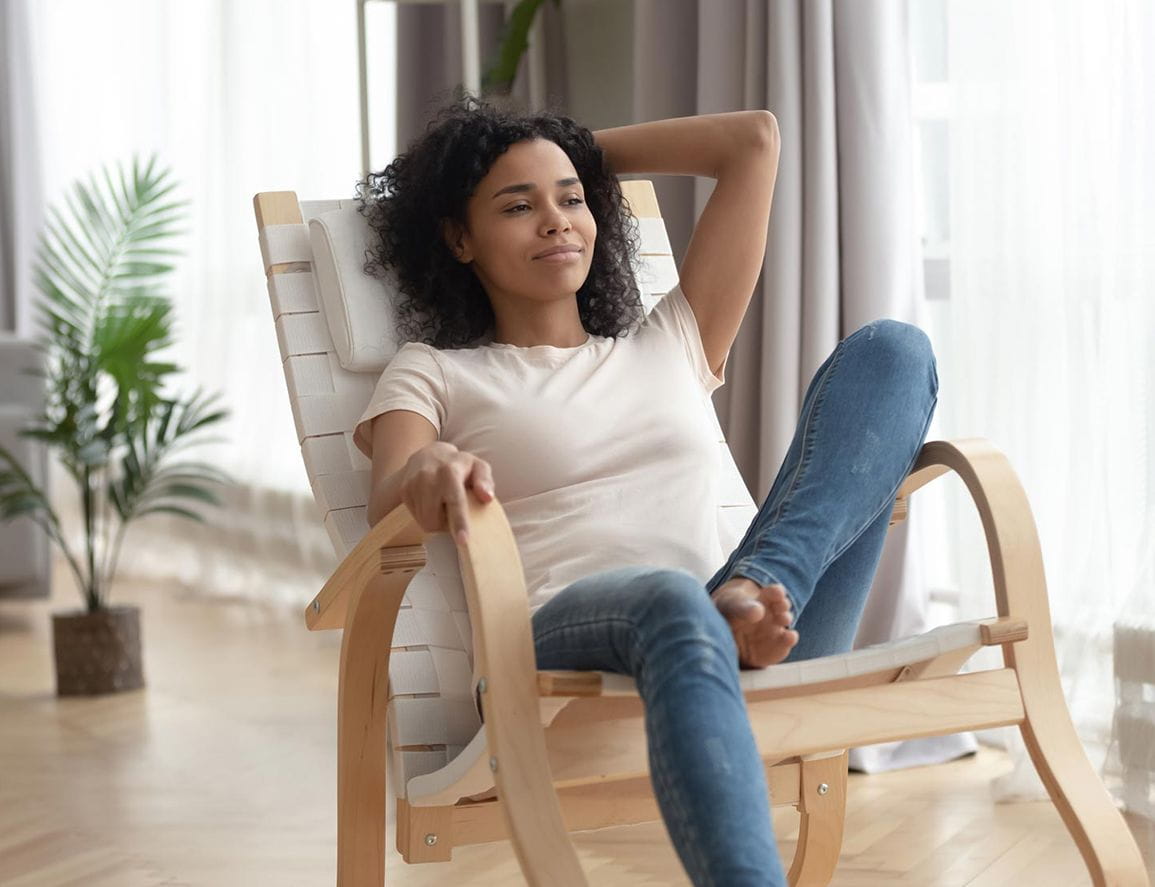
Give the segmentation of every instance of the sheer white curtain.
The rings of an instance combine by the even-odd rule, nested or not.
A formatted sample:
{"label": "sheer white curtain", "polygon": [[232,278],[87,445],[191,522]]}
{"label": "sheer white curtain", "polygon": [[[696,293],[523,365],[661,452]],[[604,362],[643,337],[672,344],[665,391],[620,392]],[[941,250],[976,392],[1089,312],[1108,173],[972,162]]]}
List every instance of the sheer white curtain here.
{"label": "sheer white curtain", "polygon": [[[1029,496],[1042,547],[1064,688],[1081,738],[1109,788],[1122,798],[1121,769],[1111,743],[1116,694],[1113,670],[1113,630],[1118,622],[1155,625],[1155,446],[1155,73],[1155,16],[1148,0],[953,0],[949,3],[951,323],[939,333],[950,337],[954,364],[940,367],[940,407],[945,437],[986,436],[1007,455]],[[988,611],[993,587],[979,520],[958,496],[956,548],[964,618]],[[1009,745],[1015,769],[993,785],[999,799],[1045,796],[1016,729],[983,736]]]}
{"label": "sheer white curtain", "polygon": [[[99,4],[57,0],[31,6],[37,104],[44,132],[42,162],[44,199],[55,203],[72,180],[108,162],[155,151],[180,182],[180,195],[192,201],[171,292],[176,306],[176,343],[169,356],[188,371],[173,387],[189,393],[197,385],[220,393],[233,416],[213,433],[227,440],[199,448],[194,457],[213,460],[243,483],[228,493],[228,509],[204,509],[211,526],[153,514],[132,526],[126,536],[118,576],[134,573],[208,593],[308,602],[336,560],[314,509],[289,407],[257,241],[251,196],[260,190],[295,190],[303,200],[351,195],[360,168],[355,4],[294,0],[195,3],[116,0]],[[66,514],[75,511],[75,491],[59,473],[53,494]]]}

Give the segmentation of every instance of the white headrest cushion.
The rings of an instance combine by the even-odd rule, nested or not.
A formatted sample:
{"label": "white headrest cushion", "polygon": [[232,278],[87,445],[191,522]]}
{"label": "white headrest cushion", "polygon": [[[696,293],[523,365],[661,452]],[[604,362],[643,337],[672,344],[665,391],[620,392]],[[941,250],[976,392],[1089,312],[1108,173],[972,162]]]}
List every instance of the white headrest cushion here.
{"label": "white headrest cushion", "polygon": [[324,316],[341,366],[348,371],[381,373],[397,351],[396,317],[394,308],[397,298],[396,280],[392,275],[383,281],[363,271],[367,252],[377,241],[377,235],[354,206],[322,213],[308,221],[309,235],[314,261],[314,272]]}

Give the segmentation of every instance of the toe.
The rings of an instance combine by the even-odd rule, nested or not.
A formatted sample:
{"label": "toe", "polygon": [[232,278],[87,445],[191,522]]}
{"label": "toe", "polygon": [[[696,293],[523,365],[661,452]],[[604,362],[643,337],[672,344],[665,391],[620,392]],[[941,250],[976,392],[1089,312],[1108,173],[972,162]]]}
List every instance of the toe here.
{"label": "toe", "polygon": [[775,584],[764,589],[760,598],[773,610],[778,610],[790,607],[790,601],[784,586],[780,584]]}
{"label": "toe", "polygon": [[719,610],[728,618],[743,621],[756,622],[761,620],[768,609],[765,605],[740,593],[730,594],[723,593],[718,595],[718,602]]}
{"label": "toe", "polygon": [[760,621],[767,612],[767,608],[758,601],[752,601],[742,609],[740,615],[749,621],[753,622]]}

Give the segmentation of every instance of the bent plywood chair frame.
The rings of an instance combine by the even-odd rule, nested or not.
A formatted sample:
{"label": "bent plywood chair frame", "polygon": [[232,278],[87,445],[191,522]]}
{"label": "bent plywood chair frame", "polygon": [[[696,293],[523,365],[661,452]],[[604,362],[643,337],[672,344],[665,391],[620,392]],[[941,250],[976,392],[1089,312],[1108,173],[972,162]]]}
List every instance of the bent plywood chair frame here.
{"label": "bent plywood chair frame", "polygon": [[[849,747],[1005,725],[1019,726],[1031,757],[1096,886],[1150,887],[1135,841],[1084,753],[1061,692],[1039,540],[1026,495],[1006,457],[986,439],[926,442],[896,498],[891,525],[905,518],[910,495],[951,470],[963,481],[978,511],[986,537],[996,595],[994,616],[978,622],[974,642],[893,667],[796,685],[746,689],[747,706],[775,805],[793,804],[802,816],[790,884],[825,885],[831,878],[841,848]],[[455,846],[510,839],[528,884],[552,887],[587,884],[567,832],[660,819],[649,785],[641,700],[619,677],[602,672],[539,671],[536,667],[526,589],[515,539],[499,498],[483,505],[469,498],[470,541],[456,550],[467,605],[484,715],[482,754],[438,790],[397,798],[396,846],[407,863],[446,861]],[[387,723],[390,699],[390,645],[409,584],[426,563],[428,538],[403,504],[378,521],[350,549],[305,613],[309,630],[343,629],[338,694],[338,786],[337,879],[339,887],[378,887],[385,882]],[[302,212],[293,192],[258,193],[254,201],[271,294],[277,275],[310,272],[308,251],[277,254],[266,235],[272,226],[303,228]],[[622,182],[634,214],[660,218],[649,181]],[[958,674],[960,666],[983,644],[1002,647],[1003,668]],[[290,355],[274,296],[274,311],[288,375]],[[303,446],[308,433],[295,401],[294,412]],[[319,501],[324,483],[310,472]],[[479,784],[493,788],[490,797],[477,794]]]}

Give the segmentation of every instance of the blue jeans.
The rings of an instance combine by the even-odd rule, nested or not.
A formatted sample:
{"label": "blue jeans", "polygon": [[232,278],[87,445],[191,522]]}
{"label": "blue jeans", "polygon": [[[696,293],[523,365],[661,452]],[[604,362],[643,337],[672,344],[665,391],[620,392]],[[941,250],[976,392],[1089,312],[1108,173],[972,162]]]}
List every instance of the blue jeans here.
{"label": "blue jeans", "polygon": [[937,402],[937,367],[930,340],[918,326],[883,318],[859,329],[839,343],[809,384],[793,441],[771,489],[742,540],[726,562],[706,583],[683,569],[636,565],[606,570],[572,582],[534,613],[532,623],[538,669],[606,670],[633,676],[643,703],[652,787],[671,840],[692,883],[701,887],[784,887],[787,882],[773,834],[768,787],[740,686],[738,652],[730,626],[708,595],[732,577],[743,576],[762,586],[782,582],[791,601],[799,638],[787,661],[841,653],[850,650],[881,553],[898,489],[920,451]]}

